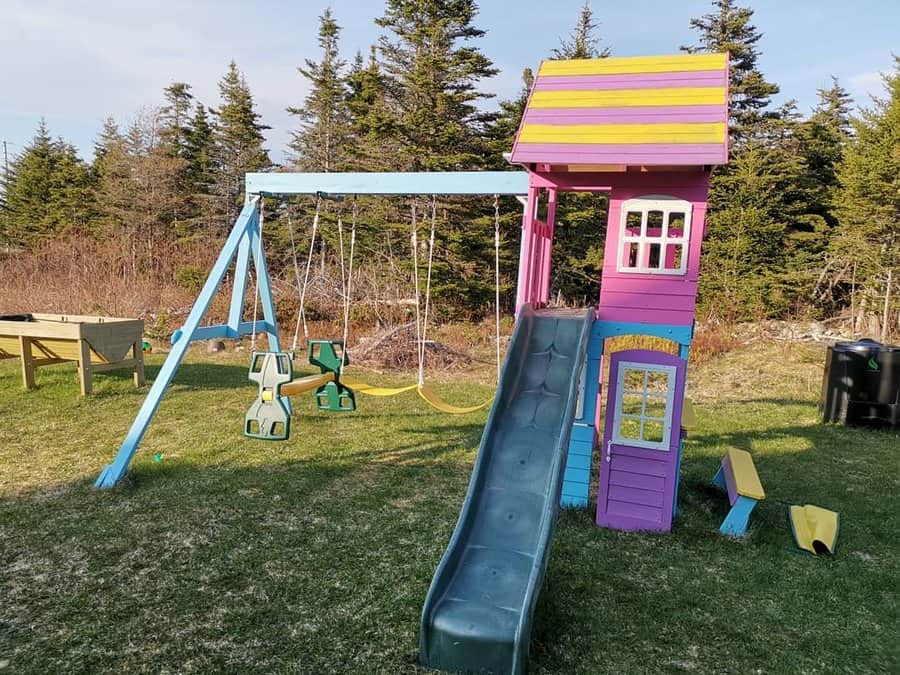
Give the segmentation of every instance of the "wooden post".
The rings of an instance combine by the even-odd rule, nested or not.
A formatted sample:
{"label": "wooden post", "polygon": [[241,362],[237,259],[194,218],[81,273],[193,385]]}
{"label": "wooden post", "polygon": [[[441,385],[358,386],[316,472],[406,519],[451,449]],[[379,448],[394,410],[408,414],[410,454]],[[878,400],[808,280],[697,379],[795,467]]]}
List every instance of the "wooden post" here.
{"label": "wooden post", "polygon": [[144,385],[145,381],[143,358],[143,339],[135,341],[133,348],[133,357],[135,361],[133,378],[135,387],[140,387]]}
{"label": "wooden post", "polygon": [[86,339],[79,339],[79,355],[78,370],[80,386],[82,395],[87,396],[92,393],[92,374],[91,367],[90,346]]}
{"label": "wooden post", "polygon": [[32,351],[32,338],[20,334],[19,339],[21,358],[21,364],[24,387],[27,389],[35,389],[35,369]]}

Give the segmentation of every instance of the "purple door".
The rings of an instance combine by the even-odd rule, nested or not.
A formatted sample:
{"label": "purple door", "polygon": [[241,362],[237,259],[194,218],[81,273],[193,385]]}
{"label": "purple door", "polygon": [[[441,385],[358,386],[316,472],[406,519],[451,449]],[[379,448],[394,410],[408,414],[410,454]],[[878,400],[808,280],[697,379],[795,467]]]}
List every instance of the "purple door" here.
{"label": "purple door", "polygon": [[677,480],[681,422],[686,362],[679,357],[661,352],[646,350],[628,350],[614,353],[611,358],[603,442],[601,446],[601,464],[596,523],[602,526],[621,530],[670,531]]}

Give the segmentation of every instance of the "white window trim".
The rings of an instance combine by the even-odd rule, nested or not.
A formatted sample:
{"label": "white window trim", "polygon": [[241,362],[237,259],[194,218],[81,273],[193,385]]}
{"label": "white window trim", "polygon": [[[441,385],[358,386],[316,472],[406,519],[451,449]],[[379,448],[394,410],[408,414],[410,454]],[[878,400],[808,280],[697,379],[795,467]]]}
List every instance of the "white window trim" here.
{"label": "white window trim", "polygon": [[[621,206],[619,236],[617,258],[617,271],[621,273],[678,276],[686,274],[690,239],[692,204],[687,201],[662,195],[652,195],[623,201]],[[665,265],[666,246],[679,244],[682,248],[681,263],[677,269],[651,267],[643,265],[645,247],[651,244],[660,244],[660,264]],[[684,221],[683,236],[675,238],[668,238],[669,214],[673,212],[684,213]],[[646,235],[649,211],[659,211],[663,213],[662,231],[659,237]],[[641,233],[637,236],[627,234],[627,217],[629,212],[641,212]],[[631,243],[639,243],[638,254],[639,263],[637,267],[627,267],[627,252]]]}
{"label": "white window trim", "polygon": [[[611,439],[614,444],[619,445],[666,452],[670,451],[674,397],[676,381],[676,367],[636,362],[620,361],[618,367],[615,407]],[[663,437],[661,441],[655,442],[640,439],[624,438],[620,435],[620,426],[623,415],[622,408],[623,398],[626,391],[625,386],[625,373],[629,369],[644,371],[643,392],[635,392],[629,389],[627,393],[637,393],[643,395],[642,408],[640,416],[640,432],[643,436],[643,425],[646,420],[656,421],[660,418],[648,418],[645,414],[646,406],[648,373],[653,372],[662,372],[667,374],[668,387],[665,397],[665,411],[663,420]]]}

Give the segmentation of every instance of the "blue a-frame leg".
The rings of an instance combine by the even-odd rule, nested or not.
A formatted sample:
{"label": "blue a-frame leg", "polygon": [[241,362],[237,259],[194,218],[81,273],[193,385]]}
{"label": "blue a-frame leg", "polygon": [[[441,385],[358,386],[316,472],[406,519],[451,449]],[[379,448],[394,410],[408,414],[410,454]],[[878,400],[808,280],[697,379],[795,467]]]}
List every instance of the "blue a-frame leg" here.
{"label": "blue a-frame leg", "polygon": [[[236,338],[254,331],[254,323],[241,321],[249,272],[249,263],[252,258],[258,274],[260,301],[264,320],[255,323],[256,332],[267,334],[270,350],[280,350],[272,293],[264,253],[259,244],[259,196],[253,196],[247,200],[182,328],[172,335],[172,348],[156,378],[112,464],[104,468],[95,483],[97,488],[112,488],[124,477],[134,454],[157,410],[164,394],[182,361],[191,342],[204,339]],[[235,279],[227,325],[200,326],[221,283],[231,264],[235,259]]]}

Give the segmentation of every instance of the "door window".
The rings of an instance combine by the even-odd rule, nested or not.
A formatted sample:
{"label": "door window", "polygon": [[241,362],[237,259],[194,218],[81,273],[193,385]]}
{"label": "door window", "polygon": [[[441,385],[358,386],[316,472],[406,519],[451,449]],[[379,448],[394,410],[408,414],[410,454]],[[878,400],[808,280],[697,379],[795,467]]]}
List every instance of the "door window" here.
{"label": "door window", "polygon": [[623,361],[619,365],[616,387],[617,392],[613,425],[612,442],[616,444],[665,451],[670,449],[674,393],[676,372],[673,366],[645,364]]}

